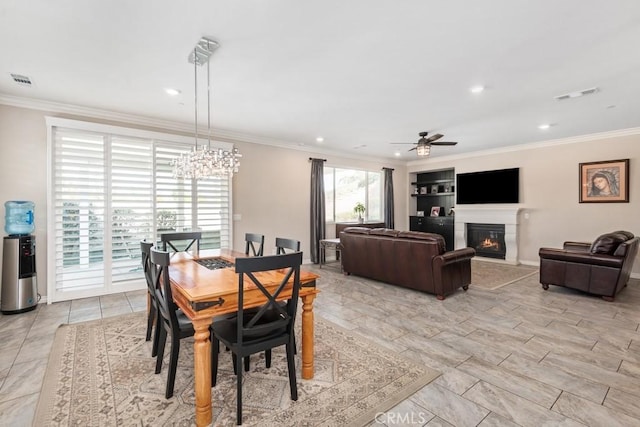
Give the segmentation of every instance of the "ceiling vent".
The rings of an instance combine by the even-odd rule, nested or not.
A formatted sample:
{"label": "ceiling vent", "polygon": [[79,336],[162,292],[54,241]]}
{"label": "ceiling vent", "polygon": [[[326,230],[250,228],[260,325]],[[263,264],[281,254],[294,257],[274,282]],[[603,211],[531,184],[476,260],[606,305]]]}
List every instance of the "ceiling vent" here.
{"label": "ceiling vent", "polygon": [[575,98],[587,95],[593,94],[599,91],[599,88],[595,87],[591,88],[578,91],[575,91],[570,93],[557,96],[553,97],[559,101],[566,100],[571,98]]}
{"label": "ceiling vent", "polygon": [[15,82],[21,85],[31,87],[32,83],[29,77],[23,75],[15,74],[11,73],[11,76]]}

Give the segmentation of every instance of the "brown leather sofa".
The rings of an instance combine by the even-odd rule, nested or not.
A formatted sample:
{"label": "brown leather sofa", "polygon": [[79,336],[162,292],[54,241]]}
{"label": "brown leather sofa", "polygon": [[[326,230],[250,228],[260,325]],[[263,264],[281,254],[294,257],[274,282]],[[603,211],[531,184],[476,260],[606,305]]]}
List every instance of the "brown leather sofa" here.
{"label": "brown leather sofa", "polygon": [[562,249],[543,248],[539,249],[540,263],[540,282],[546,291],[550,285],[562,286],[597,295],[608,301],[613,301],[617,293],[627,285],[640,242],[640,238],[627,231],[617,231],[599,236],[593,243],[573,242],[565,242]]}
{"label": "brown leather sofa", "polygon": [[467,248],[446,252],[444,238],[437,234],[379,228],[371,229],[360,227],[348,227],[340,233],[341,253],[344,274],[352,274],[364,277],[433,294],[441,300],[461,286],[466,291],[471,281],[471,259],[475,254],[475,249]]}

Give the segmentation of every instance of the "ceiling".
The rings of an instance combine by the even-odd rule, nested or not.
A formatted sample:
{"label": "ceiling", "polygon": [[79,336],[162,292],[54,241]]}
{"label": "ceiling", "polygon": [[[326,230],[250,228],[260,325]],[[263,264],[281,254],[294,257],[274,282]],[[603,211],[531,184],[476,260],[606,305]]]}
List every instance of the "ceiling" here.
{"label": "ceiling", "polygon": [[[0,4],[0,97],[37,99],[194,125],[194,70],[187,58],[201,36],[209,36],[221,44],[211,59],[212,97],[212,124],[215,132],[242,135],[254,140],[367,157],[416,159],[410,145],[391,145],[390,142],[417,142],[419,131],[445,134],[443,141],[459,141],[456,147],[433,147],[432,156],[456,154],[640,126],[640,2],[636,0],[487,0],[483,1],[387,0],[328,0],[318,1],[280,0],[191,0],[183,3],[173,0],[28,0],[3,0]],[[597,86],[596,94],[559,101],[553,97]],[[206,90],[200,84],[199,123],[206,123]],[[31,88],[14,82],[11,73],[27,76],[32,80]],[[167,95],[163,88],[177,88],[183,93],[173,98]],[[486,87],[481,94],[472,94],[469,89],[478,84]],[[546,131],[537,128],[543,123],[552,124]]]}

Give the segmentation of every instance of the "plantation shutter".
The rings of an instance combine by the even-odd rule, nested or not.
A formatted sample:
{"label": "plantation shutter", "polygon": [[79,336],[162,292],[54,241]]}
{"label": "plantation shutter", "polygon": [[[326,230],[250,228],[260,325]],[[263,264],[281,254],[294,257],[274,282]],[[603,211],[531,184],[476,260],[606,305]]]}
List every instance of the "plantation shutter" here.
{"label": "plantation shutter", "polygon": [[[217,177],[196,181],[173,178],[170,162],[181,153],[191,150],[194,141],[169,135],[64,119],[47,118],[50,128],[51,178],[49,192],[50,201],[48,223],[53,232],[53,239],[48,242],[49,255],[48,298],[52,301],[118,292],[129,289],[141,289],[145,287],[140,258],[140,240],[158,242],[161,232],[201,230],[203,235],[202,249],[230,247],[231,179]],[[69,126],[56,126],[58,122]]]}

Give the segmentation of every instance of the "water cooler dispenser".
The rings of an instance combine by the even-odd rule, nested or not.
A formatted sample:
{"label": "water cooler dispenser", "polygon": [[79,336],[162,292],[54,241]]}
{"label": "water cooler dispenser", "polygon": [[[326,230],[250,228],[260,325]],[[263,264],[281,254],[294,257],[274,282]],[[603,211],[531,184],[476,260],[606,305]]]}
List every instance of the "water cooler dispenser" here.
{"label": "water cooler dispenser", "polygon": [[5,203],[5,231],[10,235],[3,238],[3,252],[2,275],[0,302],[0,311],[4,314],[12,314],[25,312],[36,308],[39,297],[37,291],[35,245],[35,236],[31,235],[34,229],[33,220],[33,210],[34,206],[33,202],[11,201]]}

